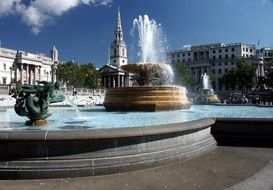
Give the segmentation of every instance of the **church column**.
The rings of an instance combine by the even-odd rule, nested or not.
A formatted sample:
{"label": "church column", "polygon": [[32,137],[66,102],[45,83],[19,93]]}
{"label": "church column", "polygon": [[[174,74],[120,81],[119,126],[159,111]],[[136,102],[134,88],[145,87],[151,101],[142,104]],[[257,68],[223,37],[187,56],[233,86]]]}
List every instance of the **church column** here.
{"label": "church column", "polygon": [[107,77],[103,76],[103,83],[104,89],[106,86],[106,78]]}
{"label": "church column", "polygon": [[121,86],[125,86],[124,81],[124,79],[125,75],[122,75],[121,78]]}
{"label": "church column", "polygon": [[108,87],[111,87],[111,77],[109,75],[108,80]]}
{"label": "church column", "polygon": [[120,83],[120,75],[117,75],[117,86],[120,87],[121,86]]}
{"label": "church column", "polygon": [[113,87],[116,87],[115,82],[116,82],[115,79],[115,75],[113,75],[112,78],[113,83]]}

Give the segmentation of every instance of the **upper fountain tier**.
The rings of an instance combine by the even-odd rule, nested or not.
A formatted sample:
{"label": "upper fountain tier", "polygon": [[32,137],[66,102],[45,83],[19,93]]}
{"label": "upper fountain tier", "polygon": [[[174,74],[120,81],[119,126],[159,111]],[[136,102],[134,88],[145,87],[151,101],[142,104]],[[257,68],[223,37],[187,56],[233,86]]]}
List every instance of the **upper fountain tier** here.
{"label": "upper fountain tier", "polygon": [[121,68],[125,71],[134,74],[133,78],[131,78],[137,82],[139,86],[161,85],[165,85],[172,84],[173,82],[174,74],[170,65],[161,63],[147,63],[143,64],[139,63],[141,64],[135,64],[123,65]]}

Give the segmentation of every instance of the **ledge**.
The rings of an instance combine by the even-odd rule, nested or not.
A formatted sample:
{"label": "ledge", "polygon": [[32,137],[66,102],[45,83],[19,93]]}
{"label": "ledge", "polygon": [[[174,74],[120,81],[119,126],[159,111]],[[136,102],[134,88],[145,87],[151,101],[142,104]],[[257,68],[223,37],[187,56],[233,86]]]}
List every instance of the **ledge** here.
{"label": "ledge", "polygon": [[212,119],[200,119],[198,120],[171,124],[150,126],[139,127],[117,128],[99,129],[81,130],[57,131],[48,131],[26,130],[0,131],[0,140],[11,141],[18,141],[22,140],[36,141],[45,140],[43,141],[58,140],[67,140],[90,139],[102,139],[113,138],[132,137],[154,135],[166,134],[170,133],[183,132],[196,130],[209,127],[216,122]]}

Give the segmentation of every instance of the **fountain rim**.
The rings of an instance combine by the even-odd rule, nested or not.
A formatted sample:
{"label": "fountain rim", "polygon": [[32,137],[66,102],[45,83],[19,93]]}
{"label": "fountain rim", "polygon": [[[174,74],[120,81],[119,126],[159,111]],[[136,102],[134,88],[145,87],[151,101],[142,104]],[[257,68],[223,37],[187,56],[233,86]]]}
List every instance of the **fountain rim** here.
{"label": "fountain rim", "polygon": [[61,140],[98,139],[107,139],[114,138],[146,136],[180,132],[184,132],[189,131],[196,130],[209,127],[215,123],[215,120],[210,118],[203,118],[197,120],[168,124],[147,126],[135,127],[125,128],[127,127],[115,128],[103,128],[84,130],[63,130],[59,131],[51,130],[12,130],[8,131],[4,130],[0,130],[0,140],[11,141],[27,141],[25,140],[34,141],[40,141]]}

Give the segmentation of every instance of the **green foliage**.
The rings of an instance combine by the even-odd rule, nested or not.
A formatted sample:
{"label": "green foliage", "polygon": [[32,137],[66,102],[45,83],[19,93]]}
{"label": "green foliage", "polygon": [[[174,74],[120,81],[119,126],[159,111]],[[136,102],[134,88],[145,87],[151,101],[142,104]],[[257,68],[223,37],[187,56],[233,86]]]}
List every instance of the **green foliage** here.
{"label": "green foliage", "polygon": [[195,77],[190,75],[190,69],[187,65],[183,64],[174,64],[173,66],[172,64],[175,75],[175,83],[181,85],[188,87],[192,87],[196,85],[197,81],[196,81]]}
{"label": "green foliage", "polygon": [[88,64],[77,64],[71,61],[58,65],[56,75],[57,75],[57,79],[68,85],[66,86],[71,86],[75,88],[83,88],[81,87],[90,88],[99,88],[100,86],[100,75],[99,71],[97,71],[94,65],[90,63]]}
{"label": "green foliage", "polygon": [[254,80],[255,74],[255,68],[249,63],[244,60],[239,60],[236,65],[236,68],[232,68],[227,74],[223,76],[223,81],[227,87],[234,89],[237,85],[241,89],[248,89],[252,87],[254,83],[253,78]]}

